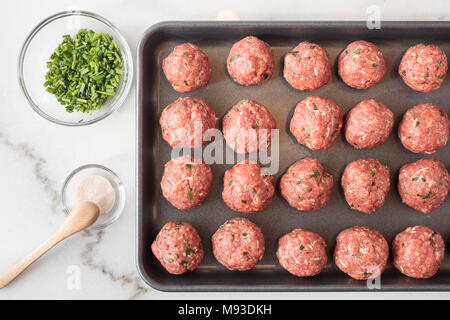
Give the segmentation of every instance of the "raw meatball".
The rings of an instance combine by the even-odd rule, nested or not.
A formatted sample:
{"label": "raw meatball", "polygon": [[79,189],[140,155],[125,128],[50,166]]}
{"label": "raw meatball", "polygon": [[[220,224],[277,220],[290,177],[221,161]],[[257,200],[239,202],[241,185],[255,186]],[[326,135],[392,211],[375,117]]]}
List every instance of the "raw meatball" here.
{"label": "raw meatball", "polygon": [[184,155],[175,159],[173,159],[166,163],[164,167],[164,173],[161,182],[161,187],[163,195],[172,205],[181,210],[186,210],[198,206],[208,196],[211,186],[213,177],[211,168],[202,161],[188,155]]}
{"label": "raw meatball", "polygon": [[353,278],[357,280],[364,280],[378,277],[384,271],[389,255],[389,248],[386,241],[380,232],[365,226],[355,226],[340,232],[336,240],[336,246],[334,254],[334,259],[336,264],[340,270],[346,273]]}
{"label": "raw meatball", "polygon": [[408,49],[403,56],[403,57],[399,66],[399,73],[406,84],[414,90],[423,92],[427,92],[438,89],[443,83],[448,68],[448,64],[446,54],[438,47],[434,45],[422,44],[418,44]]}
{"label": "raw meatball", "polygon": [[340,55],[338,65],[338,72],[343,81],[350,87],[358,89],[367,89],[374,86],[381,81],[387,71],[387,67],[380,49],[370,42],[361,40],[350,43]]}
{"label": "raw meatball", "polygon": [[341,183],[344,190],[346,201],[352,209],[367,213],[371,213],[384,204],[385,199],[390,187],[390,181],[389,168],[376,159],[367,159],[365,160],[359,160],[352,162],[346,166],[343,174]]}
{"label": "raw meatball", "polygon": [[252,269],[263,257],[265,249],[265,244],[264,237],[259,227],[248,219],[239,217],[227,221],[216,231],[212,237],[212,241],[213,253],[218,262],[225,266],[228,270],[235,270],[244,271]]}
{"label": "raw meatball", "polygon": [[356,148],[371,148],[379,145],[383,143],[388,139],[394,124],[394,116],[393,112],[380,102],[370,99],[372,100],[364,100],[357,105],[349,112],[346,120],[345,133],[346,140]]}
{"label": "raw meatball", "polygon": [[328,99],[316,96],[310,96],[297,104],[295,111],[290,123],[290,130],[300,144],[302,144],[312,150],[316,150],[330,147],[334,143],[338,136],[343,124],[343,116],[341,108],[335,103]]}
{"label": "raw meatball", "polygon": [[326,241],[321,236],[316,233],[306,230],[298,228],[283,236],[278,243],[277,256],[280,263],[287,271],[296,276],[301,277],[313,276],[320,273],[327,263]]}
{"label": "raw meatball", "polygon": [[294,88],[298,90],[314,90],[319,88],[326,84],[330,80],[331,74],[331,60],[326,50],[316,44],[307,42],[301,42],[291,51],[286,54],[284,60],[284,76],[287,82]]}
{"label": "raw meatball", "polygon": [[401,167],[399,174],[398,190],[404,203],[413,208],[424,213],[429,213],[440,206],[446,199],[450,185],[450,176],[444,164],[438,160],[430,158],[425,158],[412,163],[407,164]]}
{"label": "raw meatball", "polygon": [[186,97],[181,97],[165,108],[161,113],[160,122],[163,139],[167,141],[172,147],[180,147],[195,148],[199,147],[204,143],[208,141],[208,135],[211,129],[214,129],[216,124],[216,117],[214,111],[206,101],[200,98]]}
{"label": "raw meatball", "polygon": [[263,174],[261,166],[248,158],[225,172],[224,179],[224,188],[222,194],[224,202],[233,210],[243,213],[252,213],[264,210],[271,202],[274,194],[274,179],[272,175],[267,175]]}
{"label": "raw meatball", "polygon": [[395,267],[405,275],[413,278],[424,279],[429,278],[436,274],[444,258],[445,246],[442,236],[437,232],[425,226],[408,227],[405,231],[398,234],[395,238],[392,244],[393,263]]}
{"label": "raw meatball", "polygon": [[182,274],[189,270],[190,271],[196,269],[203,259],[204,253],[200,237],[196,229],[191,224],[183,222],[170,222],[165,224],[157,236],[151,247],[152,252],[166,270],[172,274]]}
{"label": "raw meatball", "polygon": [[431,104],[420,104],[408,110],[404,115],[402,120],[399,125],[398,134],[401,141],[405,148],[416,153],[430,154],[445,146],[449,138],[450,124],[448,116],[442,109],[435,105]]}
{"label": "raw meatball", "polygon": [[298,210],[304,211],[315,210],[324,207],[330,199],[333,185],[333,178],[323,167],[318,160],[310,158],[306,158],[296,162],[290,166],[286,173],[282,177],[280,181],[280,189],[282,195],[290,205]]}
{"label": "raw meatball", "polygon": [[212,72],[208,57],[202,52],[198,46],[190,43],[185,43],[175,47],[171,53],[163,60],[163,71],[167,79],[171,84],[174,90],[178,92],[185,92],[192,91],[206,85],[210,78]]}
{"label": "raw meatball", "polygon": [[237,42],[232,46],[227,59],[227,68],[230,75],[236,82],[242,85],[248,86],[262,83],[271,77],[274,69],[274,54],[269,44],[253,36],[248,36]]}
{"label": "raw meatball", "polygon": [[275,120],[267,108],[255,101],[251,100],[241,100],[224,116],[222,124],[224,137],[228,144],[235,152],[244,154],[267,149],[271,143],[271,130],[276,128],[276,124]]}

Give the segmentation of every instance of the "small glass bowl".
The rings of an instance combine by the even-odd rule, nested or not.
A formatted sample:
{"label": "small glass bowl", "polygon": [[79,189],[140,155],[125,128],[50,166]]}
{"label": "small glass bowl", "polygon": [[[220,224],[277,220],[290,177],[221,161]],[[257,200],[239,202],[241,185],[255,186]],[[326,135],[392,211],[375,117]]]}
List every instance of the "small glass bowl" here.
{"label": "small glass bowl", "polygon": [[118,219],[124,209],[126,196],[125,187],[117,175],[111,170],[103,166],[96,164],[87,164],[76,169],[70,173],[63,184],[61,197],[62,201],[62,206],[67,216],[76,205],[77,205],[76,192],[78,185],[86,178],[93,175],[98,175],[107,179],[111,184],[115,193],[115,198],[113,204],[109,210],[102,214],[100,214],[98,220],[90,228],[101,229],[111,224]]}
{"label": "small glass bowl", "polygon": [[[65,11],[49,17],[37,25],[27,37],[20,52],[18,64],[18,76],[21,89],[33,109],[40,115],[50,121],[61,125],[72,126],[81,126],[94,123],[110,115],[122,105],[130,90],[133,78],[133,65],[131,51],[125,39],[117,28],[106,19],[96,14],[84,11]],[[70,113],[59,103],[54,95],[46,91],[44,84],[47,71],[47,62],[54,51],[63,39],[63,34],[75,35],[79,29],[89,29],[110,34],[118,44],[124,61],[122,78],[114,96],[109,98],[101,108],[88,113],[84,113],[75,111]]]}

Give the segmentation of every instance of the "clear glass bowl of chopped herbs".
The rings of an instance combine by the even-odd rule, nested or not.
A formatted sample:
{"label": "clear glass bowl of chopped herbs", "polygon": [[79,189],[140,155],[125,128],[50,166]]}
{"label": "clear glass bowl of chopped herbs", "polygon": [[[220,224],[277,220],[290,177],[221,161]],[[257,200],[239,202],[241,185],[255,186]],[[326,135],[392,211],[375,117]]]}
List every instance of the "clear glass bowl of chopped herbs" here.
{"label": "clear glass bowl of chopped herbs", "polygon": [[133,65],[131,51],[125,39],[117,28],[104,18],[93,13],[82,11],[69,11],[56,14],[44,20],[35,27],[24,42],[19,58],[18,73],[21,89],[33,109],[40,115],[48,120],[58,124],[70,126],[80,126],[94,123],[108,116],[120,107],[124,102],[131,88],[133,76]]}

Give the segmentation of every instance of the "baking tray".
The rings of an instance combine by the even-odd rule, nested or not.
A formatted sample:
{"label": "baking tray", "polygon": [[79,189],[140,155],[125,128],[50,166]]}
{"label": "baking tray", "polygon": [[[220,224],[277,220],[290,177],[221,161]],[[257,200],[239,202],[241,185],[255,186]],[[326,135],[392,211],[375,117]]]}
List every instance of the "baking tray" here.
{"label": "baking tray", "polygon": [[[168,291],[367,291],[366,281],[353,280],[334,265],[332,257],[336,236],[341,230],[354,225],[367,225],[380,231],[390,244],[396,234],[409,226],[424,224],[440,232],[446,241],[450,238],[450,200],[427,216],[403,205],[396,188],[398,172],[401,165],[425,157],[410,152],[403,148],[396,134],[399,121],[407,109],[420,103],[429,102],[439,105],[448,113],[450,97],[450,79],[445,80],[440,90],[429,93],[416,93],[405,85],[397,73],[398,65],[405,49],[421,41],[437,43],[449,56],[450,52],[450,22],[382,22],[380,30],[369,30],[364,22],[163,22],[153,26],[144,33],[137,51],[137,200],[137,262],[140,275],[153,288]],[[204,98],[214,109],[220,122],[226,111],[242,98],[255,99],[266,106],[276,119],[280,134],[280,170],[275,176],[277,188],[281,176],[292,163],[304,157],[316,157],[333,176],[335,181],[332,197],[325,208],[311,212],[299,212],[289,206],[277,191],[270,206],[262,212],[244,216],[261,226],[266,242],[265,258],[253,269],[246,272],[230,272],[213,258],[210,238],[219,226],[228,219],[243,215],[228,208],[221,198],[223,175],[232,165],[212,165],[214,179],[209,197],[199,207],[183,212],[172,207],[163,197],[159,185],[165,163],[169,160],[171,149],[161,136],[159,125],[160,110],[180,96],[196,96]],[[364,99],[376,99],[386,104],[395,113],[395,124],[392,135],[385,144],[369,150],[357,150],[347,143],[342,133],[331,148],[313,152],[297,143],[287,128],[296,103],[312,94],[332,99],[347,113],[351,108]],[[391,168],[392,185],[384,205],[370,216],[350,209],[346,203],[340,184],[340,178],[345,167],[350,161],[370,157],[377,158]],[[184,221],[192,223],[200,233],[205,251],[205,257],[198,270],[179,276],[169,275],[151,253],[150,246],[162,226],[169,221]],[[278,238],[298,226],[321,234],[327,242],[329,262],[321,274],[310,278],[297,278],[282,269],[275,255]],[[330,83],[310,93],[293,90],[282,77],[283,55],[303,40],[315,42],[326,48],[333,62],[333,72]],[[248,35],[254,35],[271,44],[275,54],[275,70],[270,80],[259,86],[243,87],[233,82],[226,72],[226,58],[233,43]],[[389,70],[381,83],[367,90],[356,90],[345,85],[337,76],[336,59],[349,42],[362,39],[374,42],[382,51]],[[162,73],[161,62],[176,45],[188,41],[197,44],[209,57],[212,67],[212,75],[208,85],[193,92],[182,94],[174,92]],[[391,259],[381,277],[381,291],[410,290],[450,290],[450,255],[447,248],[444,260],[437,275],[427,280],[416,280],[403,275],[393,267]],[[450,148],[448,145],[433,155],[448,167],[450,163]]]}

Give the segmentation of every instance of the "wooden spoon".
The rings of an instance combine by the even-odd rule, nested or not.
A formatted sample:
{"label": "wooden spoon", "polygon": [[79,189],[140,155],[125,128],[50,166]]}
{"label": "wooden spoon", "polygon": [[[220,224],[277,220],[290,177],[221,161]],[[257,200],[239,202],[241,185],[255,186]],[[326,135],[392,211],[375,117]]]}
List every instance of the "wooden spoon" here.
{"label": "wooden spoon", "polygon": [[35,261],[61,241],[74,234],[92,225],[97,219],[99,215],[99,209],[97,205],[92,202],[81,202],[72,210],[58,230],[46,241],[32,252],[21,260],[7,271],[0,276],[0,289],[6,286],[19,275]]}

